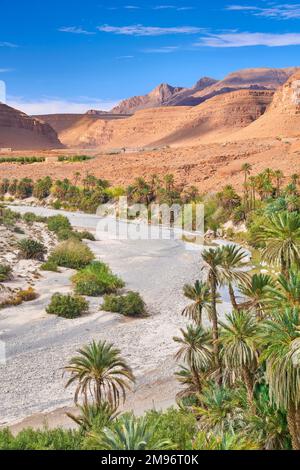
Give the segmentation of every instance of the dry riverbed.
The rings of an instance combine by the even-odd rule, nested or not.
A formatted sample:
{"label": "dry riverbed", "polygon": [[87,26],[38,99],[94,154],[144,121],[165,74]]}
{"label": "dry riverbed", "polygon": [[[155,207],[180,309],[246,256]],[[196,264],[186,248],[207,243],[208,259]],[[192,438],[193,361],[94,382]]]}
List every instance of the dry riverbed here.
{"label": "dry riverbed", "polygon": [[[124,279],[127,289],[140,292],[147,304],[150,316],[142,319],[131,319],[101,311],[101,298],[90,299],[90,313],[82,318],[69,320],[46,315],[45,308],[54,292],[71,292],[70,270],[63,270],[59,273],[44,273],[35,282],[35,289],[40,295],[36,301],[0,311],[0,338],[6,345],[6,364],[0,366],[0,425],[11,425],[25,419],[17,428],[30,425],[42,426],[45,415],[50,425],[69,425],[64,413],[65,408],[73,405],[73,390],[64,388],[67,378],[62,376],[62,369],[78,348],[92,340],[106,339],[119,347],[133,369],[137,379],[135,389],[128,397],[126,408],[140,413],[149,408],[164,408],[174,403],[178,386],[174,378],[176,367],[173,357],[177,347],[172,339],[187,322],[180,314],[187,301],[182,294],[182,286],[199,278],[201,267],[200,250],[188,250],[186,245],[179,241],[156,241],[100,240],[87,243],[98,258],[109,264],[114,272]],[[74,226],[93,228],[95,217],[78,214],[68,214]],[[34,213],[52,215],[44,209],[30,208]],[[224,310],[229,309],[229,300],[225,297]]]}

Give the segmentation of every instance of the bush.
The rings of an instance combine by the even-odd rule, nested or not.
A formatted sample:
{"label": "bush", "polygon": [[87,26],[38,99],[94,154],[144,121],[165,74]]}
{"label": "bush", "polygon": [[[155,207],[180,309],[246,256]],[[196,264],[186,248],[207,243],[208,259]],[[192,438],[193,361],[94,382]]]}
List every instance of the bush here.
{"label": "bush", "polygon": [[35,300],[38,296],[38,295],[32,287],[29,287],[29,288],[25,290],[21,290],[17,295],[21,300],[23,302],[27,302]]}
{"label": "bush", "polygon": [[73,232],[72,229],[64,228],[62,229],[60,229],[57,233],[57,237],[59,241],[64,241],[68,240],[72,238],[81,241],[81,238],[75,234],[77,233],[75,232]]}
{"label": "bush", "polygon": [[18,242],[18,249],[19,247],[21,257],[25,259],[32,259],[42,261],[47,250],[43,244],[33,239],[26,238]]}
{"label": "bush", "polygon": [[53,314],[64,318],[71,319],[79,317],[84,314],[88,312],[88,302],[83,298],[78,296],[66,295],[57,293],[53,295],[50,303],[46,310],[47,314]]}
{"label": "bush", "polygon": [[34,430],[29,428],[23,430],[16,436],[13,435],[9,429],[0,430],[0,450],[79,450],[82,445],[83,435],[79,431],[67,430],[60,428],[52,430],[47,429],[34,431]]}
{"label": "bush", "polygon": [[9,265],[1,264],[0,265],[0,282],[3,282],[9,280],[11,273],[12,270],[10,266]]}
{"label": "bush", "polygon": [[141,316],[146,314],[146,307],[145,303],[138,292],[130,292],[127,294],[122,296],[112,295],[106,295],[104,298],[104,302],[102,306],[101,305],[101,310],[122,314],[126,316]]}
{"label": "bush", "polygon": [[57,263],[56,263],[52,261],[47,261],[41,265],[40,269],[44,271],[55,272],[59,272],[58,267]]}
{"label": "bush", "polygon": [[109,267],[105,264],[99,261],[95,261],[75,275],[72,280],[75,286],[75,292],[81,295],[93,296],[97,296],[110,293],[115,292],[120,288],[124,287],[124,282],[118,277],[112,273]]}
{"label": "bush", "polygon": [[44,223],[48,220],[47,219],[46,217],[39,216],[31,212],[26,212],[22,217],[22,218],[26,223],[30,224],[36,222],[40,222]]}
{"label": "bush", "polygon": [[81,241],[82,240],[97,241],[96,240],[94,236],[91,232],[85,231],[81,231],[83,232],[77,232],[80,237]]}
{"label": "bush", "polygon": [[67,241],[60,243],[53,251],[50,256],[48,261],[54,262],[59,266],[74,269],[79,269],[83,268],[93,261],[94,256],[90,249],[85,245],[79,241],[72,239]]}
{"label": "bush", "polygon": [[54,215],[56,216],[49,217],[47,223],[48,229],[53,232],[57,233],[61,231],[62,230],[67,230],[72,231],[71,225],[67,217],[66,217],[62,215]]}

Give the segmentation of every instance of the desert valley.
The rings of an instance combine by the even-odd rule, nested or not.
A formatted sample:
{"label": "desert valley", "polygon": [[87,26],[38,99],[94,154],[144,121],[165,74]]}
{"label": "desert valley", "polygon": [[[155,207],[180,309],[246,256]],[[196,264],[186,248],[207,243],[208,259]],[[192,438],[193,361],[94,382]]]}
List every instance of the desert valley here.
{"label": "desert valley", "polygon": [[[90,110],[83,114],[47,114],[31,116],[0,102],[0,332],[6,360],[0,366],[0,448],[123,449],[263,450],[300,449],[299,403],[299,366],[292,355],[299,350],[300,176],[300,67],[241,69],[220,80],[203,76],[192,88],[162,84],[146,95],[127,98],[109,111]],[[116,207],[119,196],[126,196],[132,204],[145,204],[150,211],[151,203],[204,205],[204,245],[188,243],[186,238],[153,240],[105,239],[97,227],[103,218],[95,214],[100,203]],[[280,354],[274,359],[272,345],[279,343]],[[136,425],[136,440],[125,439]],[[283,340],[286,350],[280,349]]]}

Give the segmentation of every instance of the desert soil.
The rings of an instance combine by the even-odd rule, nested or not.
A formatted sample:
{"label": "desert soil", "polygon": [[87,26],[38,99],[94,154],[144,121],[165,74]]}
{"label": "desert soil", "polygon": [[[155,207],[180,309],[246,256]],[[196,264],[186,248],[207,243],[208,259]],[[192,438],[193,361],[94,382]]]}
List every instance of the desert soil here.
{"label": "desert soil", "polygon": [[[165,408],[175,403],[175,397],[178,387],[174,378],[176,367],[174,356],[177,347],[172,339],[187,322],[180,314],[187,301],[182,294],[183,284],[196,280],[201,274],[200,249],[188,250],[186,245],[179,241],[132,241],[101,240],[88,243],[97,258],[109,263],[114,272],[126,280],[126,289],[140,292],[146,301],[150,316],[138,320],[100,311],[101,299],[91,299],[90,314],[78,319],[68,320],[46,315],[45,308],[54,292],[71,292],[70,278],[72,271],[63,269],[58,273],[44,273],[35,285],[40,298],[30,303],[0,311],[0,324],[1,340],[5,342],[7,363],[0,366],[1,383],[0,398],[0,422],[1,426],[17,424],[14,429],[18,430],[27,425],[42,426],[45,419],[53,426],[60,424],[70,426],[63,411],[73,404],[73,389],[65,389],[66,377],[62,377],[62,369],[78,348],[92,340],[106,339],[119,347],[133,369],[137,379],[133,392],[129,394],[126,409],[132,409],[138,414],[149,408]],[[95,225],[95,216],[71,213],[69,218],[74,226],[92,229]],[[35,213],[49,215],[54,212],[40,208],[29,208]],[[229,298],[224,294],[225,303],[221,312],[229,310]],[[30,209],[21,207],[16,209],[25,212]]]}
{"label": "desert soil", "polygon": [[[281,169],[287,177],[300,171],[300,139],[292,138],[290,139],[253,139],[249,140],[201,145],[193,147],[161,149],[156,151],[149,151],[111,155],[90,150],[74,151],[43,152],[39,154],[48,157],[46,162],[23,166],[11,163],[0,164],[0,177],[12,178],[29,177],[35,179],[46,176],[52,176],[53,179],[73,178],[78,171],[83,179],[89,173],[101,178],[109,180],[112,185],[130,185],[134,178],[140,176],[147,178],[152,174],[159,174],[162,178],[168,173],[174,174],[176,183],[181,183],[187,186],[194,185],[203,193],[220,189],[230,182],[238,190],[242,190],[244,177],[241,167],[246,161],[253,166],[252,174],[256,174],[269,167],[275,169]],[[79,163],[62,163],[57,161],[57,156],[62,153],[69,154],[77,153],[94,155],[95,159]]]}

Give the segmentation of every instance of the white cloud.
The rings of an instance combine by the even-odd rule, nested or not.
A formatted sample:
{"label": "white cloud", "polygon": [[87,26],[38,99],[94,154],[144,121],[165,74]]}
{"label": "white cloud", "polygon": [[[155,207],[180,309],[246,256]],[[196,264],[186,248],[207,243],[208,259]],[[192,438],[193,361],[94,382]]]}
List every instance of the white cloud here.
{"label": "white cloud", "polygon": [[0,40],[0,47],[4,47],[15,48],[19,47],[19,46],[13,43],[7,42],[1,42]]}
{"label": "white cloud", "polygon": [[8,68],[0,68],[0,73],[8,73],[14,71],[14,69]]}
{"label": "white cloud", "polygon": [[189,26],[173,27],[160,27],[144,26],[140,24],[128,26],[122,26],[122,27],[106,25],[107,24],[100,26],[99,25],[98,30],[102,32],[111,33],[120,35],[137,36],[158,36],[165,35],[188,34],[196,34],[204,31],[203,28],[193,27]]}
{"label": "white cloud", "polygon": [[8,97],[7,100],[8,105],[16,109],[18,109],[30,115],[51,114],[58,114],[62,113],[79,114],[84,113],[90,109],[94,109],[107,111],[113,108],[119,101],[85,100],[70,101],[57,98],[53,99],[47,98],[39,100],[27,100],[21,97]]}
{"label": "white cloud", "polygon": [[271,4],[270,2],[270,6],[266,7],[249,6],[237,5],[231,5],[225,8],[230,11],[247,11],[256,16],[260,16],[265,17],[284,20],[293,19],[300,19],[300,4]]}
{"label": "white cloud", "polygon": [[164,54],[176,52],[179,48],[179,46],[163,46],[159,48],[151,48],[145,49],[141,52],[148,53],[162,53]]}
{"label": "white cloud", "polygon": [[73,27],[63,27],[59,28],[59,31],[62,32],[70,33],[75,34],[89,35],[93,35],[97,33],[89,31],[87,31],[80,27],[76,27],[72,26]]}
{"label": "white cloud", "polygon": [[164,10],[173,9],[177,11],[182,11],[193,10],[194,8],[195,7],[187,6],[183,6],[181,7],[173,5],[160,5],[153,7],[153,10]]}
{"label": "white cloud", "polygon": [[238,32],[236,33],[213,34],[200,38],[199,42],[193,44],[196,46],[201,46],[221,48],[255,46],[265,46],[272,47],[287,46],[300,45],[300,33],[273,34],[263,33]]}

